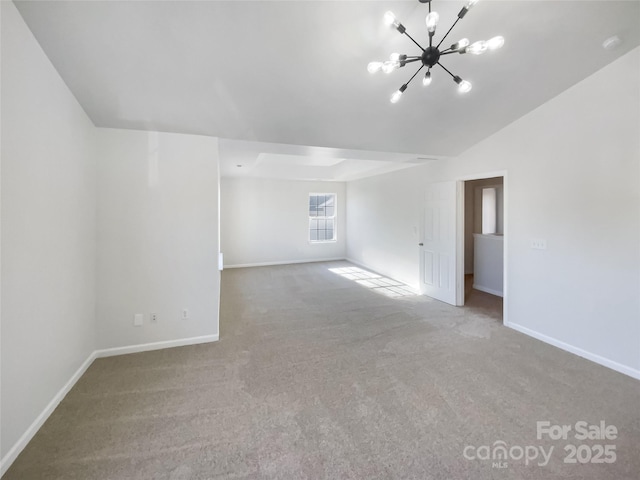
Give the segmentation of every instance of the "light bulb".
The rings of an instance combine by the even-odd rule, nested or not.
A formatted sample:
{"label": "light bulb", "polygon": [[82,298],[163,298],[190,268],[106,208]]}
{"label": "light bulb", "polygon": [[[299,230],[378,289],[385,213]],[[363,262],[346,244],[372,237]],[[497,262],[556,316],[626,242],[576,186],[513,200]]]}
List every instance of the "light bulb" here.
{"label": "light bulb", "polygon": [[387,11],[384,15],[384,22],[387,26],[391,26],[395,24],[396,22],[396,18],[392,11]]}
{"label": "light bulb", "polygon": [[464,17],[469,10],[479,1],[477,0],[469,0],[467,4],[462,8],[458,14],[458,18],[460,19],[464,18]]}
{"label": "light bulb", "polygon": [[490,50],[495,50],[500,48],[504,45],[505,39],[501,36],[497,36],[492,38],[486,42],[487,48]]}
{"label": "light bulb", "polygon": [[466,48],[466,52],[472,54],[479,55],[483,53],[487,50],[487,42],[483,41],[477,41],[472,44]]}
{"label": "light bulb", "polygon": [[427,15],[426,19],[426,23],[428,32],[431,34],[435,33],[436,28],[439,18],[439,14],[436,12],[431,12]]}
{"label": "light bulb", "polygon": [[390,62],[396,64],[396,68],[398,68],[402,67],[406,64],[407,56],[406,54],[392,53],[390,56]]}
{"label": "light bulb", "polygon": [[470,42],[469,41],[467,38],[463,38],[451,47],[452,50],[460,50],[468,46]]}
{"label": "light bulb", "polygon": [[423,86],[427,86],[431,84],[432,80],[431,74],[430,71],[428,71],[423,79]]}
{"label": "light bulb", "polygon": [[403,93],[401,90],[397,90],[397,91],[393,93],[390,99],[391,103],[397,103],[400,99]]}
{"label": "light bulb", "polygon": [[372,74],[377,72],[382,68],[383,64],[382,62],[374,61],[368,64],[367,68],[368,72]]}
{"label": "light bulb", "polygon": [[399,67],[399,62],[394,62],[388,61],[383,63],[381,68],[384,73],[390,73]]}
{"label": "light bulb", "polygon": [[472,88],[472,84],[469,82],[465,80],[463,80],[459,83],[458,90],[461,93],[465,93],[469,92]]}
{"label": "light bulb", "polygon": [[390,99],[391,103],[397,103],[400,99],[403,93],[407,88],[408,84],[405,84],[400,87],[400,89],[393,93]]}

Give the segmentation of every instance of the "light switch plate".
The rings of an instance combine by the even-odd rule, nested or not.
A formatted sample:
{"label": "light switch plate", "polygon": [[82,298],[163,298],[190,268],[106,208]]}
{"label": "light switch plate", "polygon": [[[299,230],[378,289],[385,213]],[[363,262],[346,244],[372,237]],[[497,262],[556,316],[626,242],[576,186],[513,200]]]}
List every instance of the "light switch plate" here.
{"label": "light switch plate", "polygon": [[134,317],[134,326],[138,327],[143,325],[144,314],[135,314]]}

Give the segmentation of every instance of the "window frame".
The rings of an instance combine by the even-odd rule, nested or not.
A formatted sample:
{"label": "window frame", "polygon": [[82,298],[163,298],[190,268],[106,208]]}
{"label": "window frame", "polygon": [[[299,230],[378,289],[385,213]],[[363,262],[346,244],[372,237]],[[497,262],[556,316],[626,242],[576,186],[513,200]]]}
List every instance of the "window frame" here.
{"label": "window frame", "polygon": [[[310,244],[315,244],[336,243],[338,238],[337,233],[337,196],[337,192],[327,192],[323,193],[309,192],[307,199],[307,213],[308,217],[307,234],[307,239]],[[321,196],[333,196],[333,215],[329,216],[325,215],[310,216],[311,199],[313,197],[318,197]],[[333,223],[333,238],[329,239],[319,239],[313,240],[311,234],[313,230],[319,231],[322,229],[311,229],[313,220],[331,220]],[[326,227],[322,230],[327,231]]]}

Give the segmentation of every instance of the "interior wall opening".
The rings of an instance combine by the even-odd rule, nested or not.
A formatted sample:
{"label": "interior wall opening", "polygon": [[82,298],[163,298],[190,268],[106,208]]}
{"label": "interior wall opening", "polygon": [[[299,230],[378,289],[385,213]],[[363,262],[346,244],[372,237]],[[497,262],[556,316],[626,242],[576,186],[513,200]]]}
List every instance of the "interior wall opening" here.
{"label": "interior wall opening", "polygon": [[493,317],[503,320],[504,270],[504,177],[494,177],[464,181],[464,306],[477,308],[488,313]]}

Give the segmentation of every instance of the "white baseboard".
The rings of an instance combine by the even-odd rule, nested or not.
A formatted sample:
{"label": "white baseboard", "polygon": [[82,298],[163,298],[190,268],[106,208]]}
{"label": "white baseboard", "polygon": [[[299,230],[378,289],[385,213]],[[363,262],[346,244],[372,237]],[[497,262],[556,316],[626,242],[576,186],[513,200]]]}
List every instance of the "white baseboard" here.
{"label": "white baseboard", "polygon": [[618,372],[629,376],[640,381],[640,370],[632,368],[614,361],[590,352],[553,338],[517,324],[506,322],[503,324],[510,328],[537,339],[556,347],[569,352],[596,363],[614,370]]}
{"label": "white baseboard", "polygon": [[96,350],[96,358],[101,358],[127,354],[144,352],[149,351],[176,347],[208,343],[218,341],[220,335],[216,334],[215,335],[211,335],[187,338],[175,340],[150,343]]}
{"label": "white baseboard", "polygon": [[273,262],[251,263],[244,264],[224,265],[224,268],[228,269],[239,268],[260,267],[264,266],[268,266],[287,265],[292,264],[313,263],[335,261],[341,261],[345,260],[344,256],[339,258],[331,258],[315,259],[293,260]]}
{"label": "white baseboard", "polygon": [[473,284],[472,288],[487,293],[498,296],[503,297],[503,292],[486,287],[480,285],[474,284]]}
{"label": "white baseboard", "polygon": [[55,395],[49,403],[14,445],[0,461],[0,477],[5,474],[14,461],[46,421],[58,405],[96,358],[96,353],[94,350],[60,390]]}
{"label": "white baseboard", "polygon": [[219,340],[219,334],[187,338],[175,340],[104,349],[94,351],[89,356],[61,389],[53,398],[27,430],[0,461],[0,477],[6,473],[6,472],[33,437],[46,421],[55,409],[67,394],[86,371],[96,358],[100,358],[133,353],[183,346],[214,342]]}

